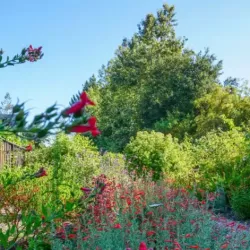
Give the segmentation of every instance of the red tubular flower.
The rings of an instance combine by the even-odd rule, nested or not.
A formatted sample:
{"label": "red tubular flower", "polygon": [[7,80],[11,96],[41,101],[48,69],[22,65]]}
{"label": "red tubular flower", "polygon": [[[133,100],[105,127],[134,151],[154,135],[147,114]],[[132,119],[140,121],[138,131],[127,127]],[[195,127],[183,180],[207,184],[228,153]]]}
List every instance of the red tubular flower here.
{"label": "red tubular flower", "polygon": [[189,233],[185,235],[185,238],[191,238],[192,236],[193,235]]}
{"label": "red tubular flower", "polygon": [[80,101],[74,104],[68,109],[64,112],[67,116],[68,115],[71,114],[76,113],[84,108],[84,106],[85,106],[83,102]]}
{"label": "red tubular flower", "polygon": [[237,229],[242,230],[247,230],[247,227],[244,225],[239,225],[238,224]]}
{"label": "red tubular flower", "polygon": [[69,234],[68,237],[68,239],[74,239],[78,236],[75,234]]}
{"label": "red tubular flower", "polygon": [[132,203],[131,199],[128,197],[126,200],[128,206],[130,206]]}
{"label": "red tubular flower", "polygon": [[146,234],[147,236],[151,236],[156,234],[155,231],[148,231]]}
{"label": "red tubular flower", "polygon": [[39,169],[40,170],[33,175],[37,178],[39,178],[45,176],[47,176],[47,172],[46,171],[43,167]]}
{"label": "red tubular flower", "polygon": [[85,91],[81,94],[80,98],[83,103],[85,103],[85,105],[90,105],[94,106],[96,104],[91,100],[89,99],[86,92]]}
{"label": "red tubular flower", "polygon": [[91,188],[82,187],[81,189],[85,194],[89,194],[92,190]]}
{"label": "red tubular flower", "polygon": [[219,248],[223,249],[227,249],[229,245],[229,243],[226,243],[224,244]]}
{"label": "red tubular flower", "polygon": [[68,109],[64,112],[66,115],[73,114],[78,112],[82,110],[85,106],[90,105],[95,105],[95,104],[92,100],[91,101],[88,97],[86,92],[83,92],[80,97],[80,100],[76,103],[74,104]]}
{"label": "red tubular flower", "polygon": [[32,145],[30,143],[27,147],[26,145],[26,151],[28,152],[32,151]]}
{"label": "red tubular flower", "polygon": [[139,246],[139,249],[137,250],[147,250],[147,247],[145,242],[141,242]]}
{"label": "red tubular flower", "polygon": [[90,237],[89,235],[84,237],[83,236],[83,241],[87,241]]}
{"label": "red tubular flower", "polygon": [[174,243],[173,243],[176,249],[177,248],[181,250],[181,246],[179,242],[176,240],[174,240]]}
{"label": "red tubular flower", "polygon": [[92,136],[96,136],[100,134],[100,132],[96,126],[96,117],[90,117],[88,121],[88,125],[79,125],[75,126],[70,129],[70,132],[80,133],[91,132]]}
{"label": "red tubular flower", "polygon": [[114,228],[117,229],[121,229],[122,228],[120,224],[118,223],[114,225]]}

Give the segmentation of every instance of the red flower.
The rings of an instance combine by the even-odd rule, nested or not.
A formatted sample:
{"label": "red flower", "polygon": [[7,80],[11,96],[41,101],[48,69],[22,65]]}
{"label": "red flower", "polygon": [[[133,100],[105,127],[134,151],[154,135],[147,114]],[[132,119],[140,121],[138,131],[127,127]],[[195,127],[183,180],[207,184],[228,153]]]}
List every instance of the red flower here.
{"label": "red flower", "polygon": [[37,171],[34,175],[34,177],[39,178],[45,176],[47,176],[47,172],[46,171],[43,167],[39,169],[38,172]]}
{"label": "red flower", "polygon": [[68,239],[75,239],[76,238],[76,234],[69,234],[68,237]]}
{"label": "red flower", "polygon": [[92,190],[91,188],[82,187],[81,189],[85,194],[89,194]]}
{"label": "red flower", "polygon": [[95,103],[91,100],[89,99],[86,92],[84,91],[81,95],[80,97],[81,101],[87,105],[93,105],[94,107]]}
{"label": "red flower", "polygon": [[197,245],[193,245],[188,247],[191,249],[197,249],[201,248]]}
{"label": "red flower", "polygon": [[238,224],[237,229],[242,230],[247,230],[247,227],[244,225],[239,225]]}
{"label": "red flower", "polygon": [[132,202],[130,198],[128,197],[126,200],[126,201],[129,207],[132,203]]}
{"label": "red flower", "polygon": [[26,151],[28,152],[32,151],[32,145],[30,143],[27,147],[26,145]]}
{"label": "red flower", "polygon": [[154,212],[150,211],[146,214],[150,216],[154,214],[152,213]]}
{"label": "red flower", "polygon": [[137,250],[147,250],[147,247],[145,242],[141,242],[139,246],[139,249]]}
{"label": "red flower", "polygon": [[206,203],[205,199],[204,201],[203,199],[201,202],[202,205],[205,205]]}
{"label": "red flower", "polygon": [[70,129],[70,132],[80,133],[91,132],[92,135],[95,136],[99,135],[100,133],[100,132],[96,126],[96,118],[94,117],[90,117],[88,121],[88,125],[79,125],[75,126]]}
{"label": "red flower", "polygon": [[90,237],[89,235],[84,237],[83,236],[83,241],[87,241]]}
{"label": "red flower", "polygon": [[71,114],[76,113],[82,110],[85,106],[90,105],[95,105],[95,103],[89,99],[86,92],[83,92],[80,97],[80,101],[74,104],[68,109],[64,112],[67,115]]}
{"label": "red flower", "polygon": [[173,243],[176,248],[177,250],[177,248],[180,249],[181,249],[181,247],[180,243],[176,240],[174,240],[174,243]]}
{"label": "red flower", "polygon": [[120,224],[118,223],[119,224],[115,224],[114,227],[116,229],[121,229],[122,228]]}
{"label": "red flower", "polygon": [[224,244],[219,248],[223,249],[227,249],[229,245],[230,244],[226,243]]}
{"label": "red flower", "polygon": [[150,236],[155,235],[155,231],[149,231],[145,234],[148,236]]}

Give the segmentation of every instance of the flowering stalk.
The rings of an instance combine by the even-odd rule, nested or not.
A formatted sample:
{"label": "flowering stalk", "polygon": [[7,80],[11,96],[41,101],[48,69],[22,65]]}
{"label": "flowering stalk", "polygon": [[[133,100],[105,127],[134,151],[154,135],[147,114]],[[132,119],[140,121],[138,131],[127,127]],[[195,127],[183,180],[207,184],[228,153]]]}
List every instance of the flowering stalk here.
{"label": "flowering stalk", "polygon": [[[86,92],[83,92],[80,98],[79,102],[72,105],[72,106],[61,112],[59,111],[59,107],[55,104],[46,109],[45,112],[35,116],[33,120],[29,125],[27,122],[28,113],[24,107],[24,103],[17,103],[13,108],[12,114],[4,121],[0,125],[0,133],[10,133],[39,143],[40,141],[44,139],[50,135],[56,134],[61,131],[65,131],[67,133],[73,132],[78,133],[83,133],[90,132],[94,136],[101,134],[96,125],[96,117],[91,117],[88,119],[84,112],[84,108],[88,105],[95,105],[94,102],[89,99]],[[26,149],[27,151],[31,151],[32,149],[29,145]]]}
{"label": "flowering stalk", "polygon": [[[24,108],[24,103],[18,103],[13,107],[12,114],[0,123],[0,133],[8,133],[23,137],[26,139],[36,141],[34,142],[39,142],[46,137],[61,131],[81,133],[90,132],[94,136],[100,135],[100,132],[96,126],[96,118],[92,117],[88,119],[84,114],[84,108],[88,105],[95,105],[95,103],[88,97],[86,92],[83,92],[80,96],[80,100],[62,112],[58,112],[59,109],[56,103],[45,110],[46,111],[34,117],[33,121],[29,125],[27,121],[28,113]],[[31,44],[28,48],[24,48],[21,53],[16,55],[11,59],[7,57],[6,61],[2,62],[3,49],[0,50],[0,69],[5,67],[23,63],[27,61],[32,62],[39,60],[43,57],[42,47],[34,48]],[[31,151],[32,147],[30,145],[26,147],[26,151]]]}
{"label": "flowering stalk", "polygon": [[26,48],[22,49],[21,53],[16,55],[11,59],[7,55],[6,61],[2,62],[4,52],[1,48],[0,53],[0,68],[4,68],[8,66],[13,66],[17,64],[21,64],[27,62],[25,61],[34,62],[41,59],[42,58],[44,54],[42,52],[42,47],[37,48],[33,48],[31,44],[28,48]]}

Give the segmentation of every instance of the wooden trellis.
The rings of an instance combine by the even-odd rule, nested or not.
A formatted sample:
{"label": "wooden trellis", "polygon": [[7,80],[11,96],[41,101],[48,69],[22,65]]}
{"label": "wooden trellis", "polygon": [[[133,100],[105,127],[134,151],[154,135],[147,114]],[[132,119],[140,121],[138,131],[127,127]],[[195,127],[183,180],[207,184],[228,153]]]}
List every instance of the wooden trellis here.
{"label": "wooden trellis", "polygon": [[21,166],[24,164],[25,156],[25,148],[19,146],[4,139],[0,139],[0,168],[5,165],[6,166]]}

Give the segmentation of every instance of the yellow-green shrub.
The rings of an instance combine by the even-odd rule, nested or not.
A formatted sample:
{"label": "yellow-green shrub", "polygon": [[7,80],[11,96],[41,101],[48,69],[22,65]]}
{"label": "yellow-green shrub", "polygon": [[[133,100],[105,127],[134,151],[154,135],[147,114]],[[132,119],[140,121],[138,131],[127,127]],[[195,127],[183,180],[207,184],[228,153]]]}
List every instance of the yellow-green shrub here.
{"label": "yellow-green shrub", "polygon": [[205,136],[195,141],[192,148],[193,156],[195,163],[198,168],[199,172],[203,178],[200,184],[205,188],[211,189],[215,189],[218,184],[225,186],[230,189],[230,187],[227,187],[234,175],[239,175],[240,173],[239,169],[237,169],[238,161],[246,155],[248,151],[244,133],[236,130],[224,132],[210,132]]}
{"label": "yellow-green shrub", "polygon": [[135,170],[139,175],[143,175],[149,171],[153,171],[153,178],[158,179],[164,176],[173,177],[181,181],[187,181],[190,172],[192,168],[192,160],[190,152],[190,146],[188,142],[183,143],[179,143],[177,139],[172,137],[170,134],[165,136],[164,134],[157,132],[145,132],[138,132],[136,137],[132,139],[130,143],[126,146],[125,152],[127,159],[128,165],[130,170]]}

